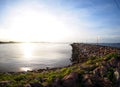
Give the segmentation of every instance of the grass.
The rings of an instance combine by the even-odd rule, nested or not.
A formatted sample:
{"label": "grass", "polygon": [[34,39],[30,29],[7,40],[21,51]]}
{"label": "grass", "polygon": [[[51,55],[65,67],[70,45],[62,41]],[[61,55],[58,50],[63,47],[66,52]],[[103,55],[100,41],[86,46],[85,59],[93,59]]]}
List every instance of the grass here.
{"label": "grass", "polygon": [[7,73],[9,74],[1,73],[0,74],[0,81],[9,81],[12,83],[7,86],[8,87],[10,87],[22,85],[23,86],[28,83],[39,82],[43,84],[44,85],[50,83],[56,78],[60,78],[60,79],[64,77],[66,75],[74,71],[75,72],[81,72],[83,71],[79,69],[81,68],[77,69],[79,68],[75,65],[73,66],[72,66],[64,68],[53,70],[44,71],[40,73],[38,72],[30,72],[22,73],[16,74],[18,73],[11,74]]}
{"label": "grass", "polygon": [[[0,81],[10,81],[11,83],[12,84],[8,84],[7,86],[4,87],[17,87],[21,85],[23,86],[29,83],[38,82],[45,86],[46,85],[50,83],[52,83],[55,78],[59,78],[61,79],[65,76],[72,72],[77,72],[81,74],[84,74],[86,71],[83,69],[81,69],[79,64],[75,64],[77,65],[68,66],[70,67],[65,67],[60,69],[52,70],[46,70],[42,72],[34,72],[18,73],[12,73],[14,74],[6,73],[0,73]],[[103,57],[94,57],[87,59],[89,60],[82,64],[85,66],[89,66],[88,69],[89,72],[90,70],[90,72],[98,66],[100,66],[100,63],[105,60],[110,60],[112,58],[117,58],[118,56],[117,54],[113,53],[111,54],[109,54]],[[113,70],[111,67],[108,71],[108,74],[104,77],[106,77],[112,81],[113,75]],[[92,64],[92,67],[89,67],[91,66]]]}
{"label": "grass", "polygon": [[106,60],[106,61],[111,59],[112,58],[118,58],[118,54],[116,53],[111,53],[105,56],[99,57],[92,57],[88,59],[89,60],[84,63],[87,65],[99,63],[104,60]]}

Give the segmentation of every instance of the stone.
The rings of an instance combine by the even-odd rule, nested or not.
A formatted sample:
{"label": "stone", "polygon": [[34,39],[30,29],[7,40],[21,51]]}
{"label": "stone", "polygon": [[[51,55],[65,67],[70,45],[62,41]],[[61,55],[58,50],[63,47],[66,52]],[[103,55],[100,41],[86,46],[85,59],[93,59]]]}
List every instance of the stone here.
{"label": "stone", "polygon": [[56,78],[53,83],[52,86],[53,87],[62,87],[62,81],[58,78]]}
{"label": "stone", "polygon": [[103,57],[108,54],[113,53],[119,53],[119,49],[113,47],[103,46],[91,44],[87,44],[77,43],[73,43],[72,45],[71,43],[72,49],[72,62],[78,62],[79,63],[86,62],[88,58],[95,57]]}
{"label": "stone", "polygon": [[117,65],[117,69],[118,67],[120,70],[120,60]]}
{"label": "stone", "polygon": [[63,83],[63,87],[77,87],[77,83],[78,77],[79,74],[75,72],[70,73],[69,75],[67,75],[62,79]]}
{"label": "stone", "polygon": [[105,77],[103,76],[107,74],[107,67],[105,66],[101,66],[100,69],[100,73],[101,77]]}
{"label": "stone", "polygon": [[120,79],[118,79],[115,83],[114,87],[120,87]]}
{"label": "stone", "polygon": [[120,78],[119,71],[117,68],[114,72],[115,79],[118,80]]}
{"label": "stone", "polygon": [[93,83],[91,79],[92,75],[90,74],[87,74],[83,75],[83,77],[82,82],[84,87],[93,87]]}
{"label": "stone", "polygon": [[11,83],[11,81],[0,81],[0,87],[3,87]]}
{"label": "stone", "polygon": [[84,87],[93,87],[93,83],[92,83],[91,79],[87,79],[84,83]]}
{"label": "stone", "polygon": [[117,62],[116,58],[111,58],[110,62],[109,62],[112,67],[117,67],[118,62]]}
{"label": "stone", "polygon": [[92,87],[113,87],[112,84],[112,83],[109,79],[98,77],[96,78],[95,77],[91,78],[92,81],[94,86]]}
{"label": "stone", "polygon": [[43,87],[40,83],[36,82],[34,83],[29,83],[31,84],[25,87]]}
{"label": "stone", "polygon": [[100,67],[97,67],[97,68],[93,70],[94,77],[95,75],[97,77],[98,76],[99,78],[100,74]]}
{"label": "stone", "polygon": [[31,87],[31,85],[30,84],[26,84],[25,87]]}

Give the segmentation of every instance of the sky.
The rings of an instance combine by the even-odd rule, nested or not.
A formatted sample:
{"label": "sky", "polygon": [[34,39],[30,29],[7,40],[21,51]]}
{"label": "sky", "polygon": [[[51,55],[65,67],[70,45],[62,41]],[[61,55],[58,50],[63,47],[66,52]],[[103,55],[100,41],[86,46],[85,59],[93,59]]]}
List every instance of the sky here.
{"label": "sky", "polygon": [[96,43],[97,41],[100,43],[116,43],[120,42],[120,1],[118,0],[0,0],[0,41],[21,41],[30,42],[34,41],[45,42],[92,42]]}

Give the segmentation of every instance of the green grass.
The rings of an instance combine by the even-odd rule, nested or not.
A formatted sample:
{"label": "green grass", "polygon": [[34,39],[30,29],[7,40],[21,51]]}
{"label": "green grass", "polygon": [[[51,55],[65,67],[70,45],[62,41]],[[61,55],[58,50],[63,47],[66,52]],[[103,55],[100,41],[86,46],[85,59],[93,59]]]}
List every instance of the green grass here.
{"label": "green grass", "polygon": [[55,78],[60,78],[60,79],[64,77],[66,75],[74,71],[75,72],[79,72],[77,71],[81,72],[83,71],[79,71],[81,70],[75,65],[73,66],[72,66],[64,68],[53,70],[44,71],[40,73],[36,72],[30,72],[15,74],[8,74],[0,73],[0,81],[7,81],[5,80],[10,81],[11,81],[11,84],[7,86],[10,87],[14,86],[23,85],[24,87],[25,84],[35,82],[39,82],[43,84],[47,83],[51,83]]}
{"label": "green grass", "polygon": [[106,56],[106,57],[108,60],[112,58],[118,58],[118,54],[116,53],[111,53]]}
{"label": "green grass", "polygon": [[108,79],[114,83],[115,82],[114,69],[115,68],[109,67],[107,73],[104,77],[108,78]]}
{"label": "green grass", "polygon": [[110,53],[110,54],[100,57],[92,57],[88,59],[89,60],[84,63],[88,65],[98,63],[104,60],[106,60],[106,61],[111,59],[112,58],[118,58],[118,54],[116,53]]}
{"label": "green grass", "polygon": [[[6,86],[7,87],[18,87],[20,85],[24,86],[24,85],[29,83],[38,82],[44,85],[46,85],[52,82],[54,82],[52,81],[56,78],[60,78],[61,79],[66,75],[67,75],[72,72],[77,72],[81,74],[84,74],[85,72],[85,70],[84,69],[80,69],[80,68],[79,64],[75,64],[77,65],[68,66],[70,67],[65,67],[60,69],[52,70],[48,70],[41,72],[32,72],[20,73],[16,73],[10,74],[0,73],[0,81],[9,81],[12,83]],[[106,61],[110,60],[112,58],[117,58],[118,56],[117,54],[113,53],[111,54],[109,54],[103,57],[94,57],[87,59],[89,60],[84,63],[83,62],[83,66],[89,66],[88,69],[89,69],[90,72],[98,66],[100,66],[100,63],[105,60]],[[112,81],[113,75],[113,69],[110,68],[108,71],[108,74],[104,77],[106,77]],[[91,66],[92,64],[92,67],[90,67]]]}

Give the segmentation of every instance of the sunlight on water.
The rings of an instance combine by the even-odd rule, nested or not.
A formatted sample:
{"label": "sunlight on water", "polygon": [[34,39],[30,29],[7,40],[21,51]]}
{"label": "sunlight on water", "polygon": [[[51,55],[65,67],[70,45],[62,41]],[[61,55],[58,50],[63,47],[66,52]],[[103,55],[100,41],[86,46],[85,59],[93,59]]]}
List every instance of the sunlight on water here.
{"label": "sunlight on water", "polygon": [[29,67],[22,67],[21,66],[20,71],[25,71],[25,72],[33,70]]}
{"label": "sunlight on water", "polygon": [[33,53],[34,47],[35,46],[31,43],[25,43],[21,45],[22,53],[23,51],[23,56],[25,60],[32,60]]}
{"label": "sunlight on water", "polygon": [[19,71],[25,71],[29,70],[42,69],[48,67],[52,68],[57,67],[61,67],[66,66],[70,64],[71,64],[70,58],[71,56],[71,46],[68,44],[64,44],[48,43],[18,43],[14,44],[1,44],[0,47],[0,72],[7,72],[5,71],[11,72],[16,71],[14,72]]}

